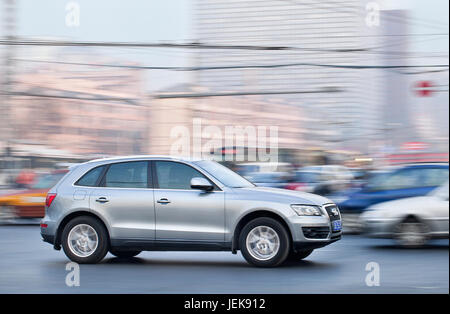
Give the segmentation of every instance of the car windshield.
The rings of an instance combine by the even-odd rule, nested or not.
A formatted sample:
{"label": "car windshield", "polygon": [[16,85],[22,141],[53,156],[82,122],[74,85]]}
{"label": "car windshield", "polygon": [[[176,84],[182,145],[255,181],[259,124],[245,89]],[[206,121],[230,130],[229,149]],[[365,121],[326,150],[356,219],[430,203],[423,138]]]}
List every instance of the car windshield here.
{"label": "car windshield", "polygon": [[228,187],[237,188],[254,187],[254,185],[238,174],[224,166],[214,161],[208,160],[203,160],[193,163],[195,164],[207,172],[212,176],[221,182]]}
{"label": "car windshield", "polygon": [[32,189],[50,189],[66,174],[63,172],[59,173],[56,173],[44,175],[38,178],[38,180],[33,186],[32,184]]}

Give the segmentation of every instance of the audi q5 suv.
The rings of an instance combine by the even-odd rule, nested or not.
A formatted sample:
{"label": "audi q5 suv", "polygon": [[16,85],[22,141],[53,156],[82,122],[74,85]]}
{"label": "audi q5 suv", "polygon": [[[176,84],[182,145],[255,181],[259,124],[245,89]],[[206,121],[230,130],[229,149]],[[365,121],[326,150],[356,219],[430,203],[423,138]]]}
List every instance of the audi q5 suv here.
{"label": "audi q5 suv", "polygon": [[341,239],[341,215],[336,205],[324,197],[296,191],[256,186],[234,172],[214,161],[154,156],[135,156],[95,160],[74,166],[49,192],[46,199],[45,216],[41,222],[41,234],[44,241],[50,243],[58,250],[62,248],[69,259],[78,263],[96,263],[102,260],[108,252],[119,257],[133,257],[144,251],[230,251],[235,254],[239,249],[247,261],[256,266],[269,267],[279,265],[288,259],[300,260],[306,258],[316,249]]}

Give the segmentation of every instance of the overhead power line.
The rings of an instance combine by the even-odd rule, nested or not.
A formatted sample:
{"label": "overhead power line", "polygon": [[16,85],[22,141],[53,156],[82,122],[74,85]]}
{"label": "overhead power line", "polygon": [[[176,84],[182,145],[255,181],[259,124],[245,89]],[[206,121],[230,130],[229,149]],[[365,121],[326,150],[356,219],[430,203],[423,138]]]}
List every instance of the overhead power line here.
{"label": "overhead power line", "polygon": [[398,73],[407,75],[411,75],[426,74],[435,73],[448,72],[449,70],[448,68],[446,69],[433,70],[423,71],[407,72],[401,71],[397,71]]}
{"label": "overhead power line", "polygon": [[161,99],[176,98],[195,98],[218,97],[242,96],[261,95],[271,95],[294,94],[306,94],[329,93],[334,93],[343,92],[343,90],[338,88],[321,88],[323,89],[311,90],[304,90],[270,91],[250,91],[232,92],[210,93],[182,93],[158,94],[153,97],[156,98]]}
{"label": "overhead power line", "polygon": [[[264,95],[303,94],[333,93],[343,92],[344,90],[332,87],[322,88],[314,90],[290,90],[282,91],[284,90],[266,91],[249,91],[229,92],[195,93],[163,93],[154,95],[153,97],[158,99],[181,98],[195,98],[218,97],[243,96]],[[47,98],[74,100],[97,101],[107,101],[122,102],[134,105],[140,105],[136,99],[112,97],[95,97],[73,96],[43,94],[24,92],[12,92],[8,93],[0,91],[0,95]]]}
{"label": "overhead power line", "polygon": [[[68,41],[44,40],[21,40],[17,39],[13,40],[5,39],[0,39],[0,45],[35,46],[58,46],[62,47],[66,46],[91,47],[114,47],[137,48],[167,48],[190,49],[232,50],[266,51],[297,51],[323,53],[358,53],[391,54],[400,54],[405,52],[385,51],[376,50],[384,47],[385,46],[350,48],[340,48],[332,49],[308,47],[284,46],[271,46],[249,45],[229,45],[213,44],[191,43],[156,43],[134,42],[112,42]],[[398,44],[385,45],[388,47],[393,46]]]}
{"label": "overhead power line", "polygon": [[47,94],[43,94],[24,92],[1,92],[0,90],[0,95],[15,96],[35,97],[44,98],[51,98],[62,99],[75,100],[98,101],[107,101],[122,102],[134,105],[137,105],[137,101],[136,99],[116,97],[105,97],[73,96],[55,95]]}
{"label": "overhead power line", "polygon": [[46,40],[16,40],[0,39],[0,45],[21,46],[71,46],[94,47],[137,47],[160,48],[174,48],[195,49],[238,50],[259,50],[272,51],[293,50],[310,51],[333,52],[359,52],[367,50],[367,48],[339,48],[335,49],[315,48],[284,46],[271,46],[249,45],[229,45],[213,44],[191,43],[156,43],[134,42],[102,42],[80,41],[68,41]]}
{"label": "overhead power line", "polygon": [[49,60],[18,59],[17,59],[15,61],[39,63],[44,63],[68,65],[86,66],[101,67],[122,68],[152,70],[161,70],[184,71],[202,71],[209,70],[232,69],[255,68],[270,68],[293,67],[303,66],[336,68],[355,69],[397,69],[420,68],[449,68],[448,64],[418,65],[349,65],[331,64],[309,63],[288,63],[282,64],[240,65],[218,66],[181,67],[165,66],[147,66],[131,65],[109,64],[88,63],[76,62],[53,61]]}

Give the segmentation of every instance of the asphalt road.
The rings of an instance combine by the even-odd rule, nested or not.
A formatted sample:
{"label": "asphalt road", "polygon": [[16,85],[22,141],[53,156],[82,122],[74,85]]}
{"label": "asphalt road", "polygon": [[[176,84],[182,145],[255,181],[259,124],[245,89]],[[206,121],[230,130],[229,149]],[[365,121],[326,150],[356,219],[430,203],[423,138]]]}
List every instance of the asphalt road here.
{"label": "asphalt road", "polygon": [[[346,235],[341,241],[316,251],[305,261],[291,263],[278,268],[266,269],[256,268],[248,265],[240,254],[234,255],[227,252],[143,252],[136,259],[118,259],[109,254],[100,265],[80,265],[80,287],[69,287],[65,284],[67,259],[62,251],[54,251],[52,246],[41,241],[38,226],[0,226],[0,293],[249,293],[253,294],[266,293],[449,293],[449,261],[448,240],[435,241],[425,248],[416,250],[395,248],[390,240],[369,239],[359,236]],[[380,285],[368,287],[365,280],[368,273],[365,269],[368,262],[376,262],[380,267]]]}

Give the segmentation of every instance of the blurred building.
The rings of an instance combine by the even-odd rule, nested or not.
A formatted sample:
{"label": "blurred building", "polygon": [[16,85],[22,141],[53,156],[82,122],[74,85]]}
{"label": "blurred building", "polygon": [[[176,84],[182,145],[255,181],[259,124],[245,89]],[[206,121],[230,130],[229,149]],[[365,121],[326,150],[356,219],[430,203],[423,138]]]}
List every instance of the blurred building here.
{"label": "blurred building", "polygon": [[[409,95],[412,91],[410,84],[409,77],[398,71],[392,70],[390,71],[384,71],[384,77],[383,81],[384,87],[382,113],[383,111],[383,117],[382,121],[385,128],[384,132],[386,141],[386,145],[392,147],[392,149],[400,147],[404,143],[418,139],[412,119],[412,105]],[[408,24],[402,23],[407,17],[407,10],[390,10],[388,11],[382,11],[380,25],[384,36],[385,54],[380,57],[380,61],[385,65],[390,66],[401,64],[407,65],[409,61],[407,57],[409,48],[408,44],[408,40],[398,38],[397,34],[408,34]]]}
{"label": "blurred building", "polygon": [[[200,141],[202,146],[214,136],[221,135],[222,146],[226,146],[226,143],[241,143],[246,147],[260,147],[259,142],[253,143],[248,141],[248,133],[242,133],[242,136],[236,133],[226,136],[226,127],[250,127],[256,129],[260,127],[265,127],[265,134],[267,138],[264,142],[268,149],[270,145],[269,139],[271,126],[275,126],[277,130],[277,147],[295,150],[305,147],[306,130],[302,126],[311,122],[302,112],[300,107],[286,104],[277,96],[270,97],[252,96],[206,96],[205,89],[197,88],[192,84],[178,85],[160,92],[156,95],[152,95],[149,118],[149,146],[151,154],[172,154],[173,145],[181,136],[177,130],[184,130],[188,132],[191,150],[194,149],[194,141]],[[215,129],[221,131],[211,135],[211,126],[218,127]],[[196,124],[199,128],[194,127],[195,121],[199,121],[201,125]],[[209,149],[200,153],[210,153]],[[193,155],[193,150],[189,153]]]}
{"label": "blurred building", "polygon": [[[14,84],[14,72],[16,65],[14,60],[16,52],[16,47],[13,45],[0,45],[0,127],[0,148],[3,141],[6,142],[10,137],[11,133],[10,116],[11,98],[8,94],[12,91]],[[17,33],[17,2],[14,0],[1,0],[0,7],[0,37],[9,40],[15,40]]]}
{"label": "blurred building", "polygon": [[[382,97],[382,122],[385,146],[390,152],[405,153],[416,153],[423,158],[426,154],[448,152],[449,117],[448,96],[448,71],[442,72],[432,68],[421,68],[414,70],[396,69],[384,71],[382,79],[383,90]],[[448,57],[437,57],[436,53],[416,52],[417,49],[423,52],[423,48],[414,48],[414,41],[409,38],[400,38],[398,34],[409,34],[411,25],[409,15],[408,10],[387,10],[381,12],[380,30],[383,37],[383,54],[380,54],[379,63],[387,66],[425,64],[448,64]],[[428,93],[421,93],[416,85],[425,82],[431,85]],[[411,147],[410,143],[421,143]]]}
{"label": "blurred building", "polygon": [[13,127],[12,142],[39,144],[43,147],[61,150],[75,154],[92,155],[117,155],[142,153],[147,149],[145,137],[147,133],[147,112],[142,102],[141,95],[142,80],[139,70],[120,68],[87,67],[61,64],[41,64],[30,68],[24,72],[16,74],[16,84],[15,89],[20,95],[12,97],[11,118],[10,123]]}
{"label": "blurred building", "polygon": [[[329,67],[325,65],[347,65],[374,64],[374,56],[360,51],[367,43],[370,34],[378,32],[378,28],[365,26],[366,2],[359,0],[345,0],[329,2],[314,1],[252,0],[247,1],[225,0],[197,0],[195,14],[196,20],[197,40],[204,44],[268,46],[296,47],[296,50],[241,50],[233,49],[213,50],[199,50],[196,61],[198,66],[265,65],[300,63],[315,64],[287,67],[236,69],[199,71],[196,78],[199,85],[215,91],[299,91],[299,93],[280,95],[283,104],[300,107],[305,115],[319,122],[300,125],[309,136],[305,138],[313,145],[318,143],[328,148],[342,148],[367,150],[371,137],[379,126],[381,115],[378,98],[379,83],[375,78],[378,74],[373,70],[364,71],[356,69]],[[336,87],[340,92],[308,93]]]}

